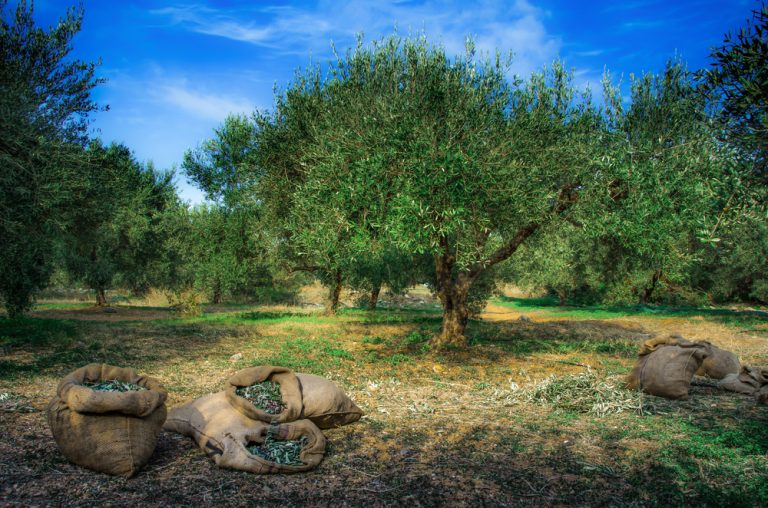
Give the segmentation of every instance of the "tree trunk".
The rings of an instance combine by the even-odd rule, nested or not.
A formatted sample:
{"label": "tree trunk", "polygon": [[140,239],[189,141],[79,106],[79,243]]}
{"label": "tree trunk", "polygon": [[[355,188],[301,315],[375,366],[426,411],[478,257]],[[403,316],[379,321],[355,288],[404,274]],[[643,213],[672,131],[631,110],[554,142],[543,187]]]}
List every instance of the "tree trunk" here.
{"label": "tree trunk", "polygon": [[213,286],[212,303],[215,304],[220,304],[222,299],[221,283],[219,279],[216,279]]}
{"label": "tree trunk", "polygon": [[431,342],[436,349],[456,348],[463,349],[469,345],[465,332],[469,317],[469,312],[467,306],[467,297],[473,279],[465,272],[454,273],[454,258],[447,254],[436,256],[436,279],[437,293],[443,307],[443,313],[442,328],[439,334],[434,337]]}
{"label": "tree trunk", "polygon": [[567,300],[567,292],[563,291],[556,291],[559,301],[559,306],[562,307],[566,306]]}
{"label": "tree trunk", "polygon": [[645,305],[649,302],[652,295],[655,290],[662,275],[662,270],[658,270],[654,272],[652,277],[650,286],[643,289],[640,294],[639,303],[641,305]]}
{"label": "tree trunk", "polygon": [[381,288],[381,282],[374,284],[374,285],[370,293],[368,303],[368,310],[375,310],[377,306],[378,301]]}
{"label": "tree trunk", "polygon": [[329,293],[329,301],[328,305],[326,309],[326,315],[335,315],[337,311],[339,304],[340,296],[342,289],[342,274],[340,270],[337,270],[335,274],[334,284],[331,287]]}
{"label": "tree trunk", "polygon": [[103,307],[107,306],[107,302],[106,298],[105,289],[101,288],[96,289],[97,305],[99,307]]}

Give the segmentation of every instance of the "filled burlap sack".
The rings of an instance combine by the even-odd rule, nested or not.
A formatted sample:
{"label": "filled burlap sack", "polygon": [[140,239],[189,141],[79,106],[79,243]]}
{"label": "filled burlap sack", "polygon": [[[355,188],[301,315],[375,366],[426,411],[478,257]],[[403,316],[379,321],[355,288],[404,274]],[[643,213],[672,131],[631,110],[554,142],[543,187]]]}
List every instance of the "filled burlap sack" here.
{"label": "filled burlap sack", "polygon": [[361,418],[363,412],[334,382],[316,375],[301,373],[296,374],[300,384],[302,393],[303,409],[303,417],[310,420],[322,429],[332,428],[356,422]]}
{"label": "filled burlap sack", "polygon": [[768,369],[755,367],[744,366],[737,374],[729,374],[718,383],[718,387],[722,389],[739,393],[750,395],[758,394],[764,386],[768,385]]}
{"label": "filled burlap sack", "polygon": [[[270,423],[290,422],[301,418],[303,406],[300,384],[294,372],[288,368],[271,366],[259,366],[240,370],[231,377],[225,390],[227,399],[231,405],[248,418]],[[270,414],[258,408],[249,400],[236,394],[238,388],[250,386],[265,381],[271,381],[280,385],[280,393],[284,408],[279,414]]]}
{"label": "filled burlap sack", "polygon": [[[309,420],[299,420],[289,423],[273,424],[249,418],[230,405],[226,391],[202,397],[170,410],[164,428],[193,438],[201,449],[212,458],[219,467],[246,471],[259,474],[272,473],[291,473],[305,471],[316,467],[324,458],[326,441],[321,431]],[[263,443],[269,433],[277,440],[295,440],[306,436],[307,440],[300,453],[301,465],[287,465],[269,461],[248,451],[247,447],[256,443]]]}
{"label": "filled burlap sack", "polygon": [[[138,375],[133,369],[116,367],[104,364],[90,364],[69,374],[58,385],[56,394],[48,405],[47,418],[54,438],[63,455],[73,463],[103,473],[131,477],[149,460],[155,448],[158,436],[166,417],[165,401],[168,393],[156,379]],[[116,380],[136,384],[147,389],[138,391],[118,392],[95,391],[82,384],[89,382]]]}
{"label": "filled burlap sack", "polygon": [[768,404],[768,385],[764,385],[759,391],[755,393],[756,403],[761,404]]}
{"label": "filled burlap sack", "polygon": [[712,379],[722,379],[731,374],[738,374],[741,369],[741,365],[737,355],[735,353],[721,349],[708,343],[710,348],[710,355],[703,361],[701,366],[696,373],[696,375],[708,377]]}
{"label": "filled burlap sack", "polygon": [[[336,427],[358,421],[362,415],[362,411],[335,383],[322,377],[310,374],[296,373],[287,368],[270,366],[260,366],[243,369],[232,376],[225,391],[230,404],[244,415],[252,419],[273,423],[283,423],[305,418],[310,420],[322,429]],[[237,389],[268,380],[279,383],[284,410],[276,415],[269,414],[257,408],[246,398],[237,395]]]}
{"label": "filled burlap sack", "polygon": [[675,337],[670,337],[665,339],[651,339],[644,344],[640,352],[640,358],[627,379],[627,386],[631,389],[639,388],[649,394],[672,399],[687,399],[690,384],[693,376],[709,353],[709,348],[707,344],[694,343]]}

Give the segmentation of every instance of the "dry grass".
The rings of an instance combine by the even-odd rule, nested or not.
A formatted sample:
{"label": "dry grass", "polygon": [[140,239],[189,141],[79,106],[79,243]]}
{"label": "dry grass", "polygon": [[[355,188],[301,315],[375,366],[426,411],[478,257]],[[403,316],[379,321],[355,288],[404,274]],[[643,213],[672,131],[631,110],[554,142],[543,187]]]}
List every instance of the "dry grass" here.
{"label": "dry grass", "polygon": [[[182,318],[148,308],[148,319],[123,320],[106,322],[97,312],[60,309],[55,311],[80,321],[35,321],[18,336],[42,336],[41,323],[57,325],[38,341],[13,338],[15,331],[0,331],[9,338],[10,354],[0,358],[0,393],[9,393],[10,412],[0,399],[0,498],[12,505],[268,505],[603,505],[758,504],[768,501],[768,410],[743,397],[696,385],[688,402],[665,401],[621,389],[619,381],[635,360],[633,351],[642,340],[657,333],[680,333],[738,349],[743,358],[767,361],[768,324],[726,325],[708,319],[624,317],[607,320],[552,319],[545,309],[525,309],[530,322],[518,321],[519,312],[492,305],[483,321],[470,324],[473,347],[467,352],[433,353],[424,344],[439,325],[439,315],[425,311],[346,312],[335,318],[321,317],[322,309],[285,307],[231,308],[220,306],[200,318]],[[186,438],[163,432],[151,462],[135,479],[125,480],[89,472],[67,463],[58,453],[46,425],[43,411],[62,375],[93,360],[135,367],[144,373],[161,379],[169,391],[169,407],[221,389],[230,375],[245,366],[272,363],[329,377],[341,385],[367,414],[357,424],[327,431],[329,453],[317,470],[303,475],[258,477],[219,469]],[[33,413],[18,411],[13,407],[28,407]]]}

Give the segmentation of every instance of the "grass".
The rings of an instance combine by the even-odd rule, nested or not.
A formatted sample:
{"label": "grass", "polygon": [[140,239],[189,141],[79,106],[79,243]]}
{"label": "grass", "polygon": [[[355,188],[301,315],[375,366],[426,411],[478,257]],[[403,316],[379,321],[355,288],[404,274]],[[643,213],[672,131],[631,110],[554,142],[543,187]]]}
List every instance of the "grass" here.
{"label": "grass", "polygon": [[[77,505],[98,503],[107,496],[120,505],[240,505],[256,499],[263,505],[341,504],[436,505],[651,505],[752,506],[768,504],[768,409],[743,396],[695,386],[687,401],[668,401],[623,390],[619,377],[632,367],[640,342],[657,333],[699,333],[723,347],[738,346],[742,358],[768,358],[768,333],[763,316],[698,310],[558,309],[545,301],[494,301],[493,320],[472,321],[467,332],[473,344],[469,351],[432,352],[428,341],[440,326],[440,312],[422,308],[372,311],[346,309],[334,318],[295,307],[221,306],[196,318],[149,310],[147,320],[102,320],[77,307],[58,307],[55,312],[74,319],[0,320],[0,393],[0,423],[4,430],[0,460],[0,489],[11,504]],[[83,364],[96,361],[131,367],[161,380],[169,392],[169,407],[222,389],[233,372],[252,365],[274,364],[325,376],[339,384],[367,414],[359,423],[325,432],[329,442],[327,456],[316,471],[298,476],[265,476],[257,481],[249,474],[218,469],[190,440],[163,432],[153,459],[135,479],[125,480],[97,475],[68,464],[56,450],[45,422],[44,409],[61,377]],[[519,313],[532,317],[531,323],[517,320]]]}
{"label": "grass", "polygon": [[502,297],[494,300],[498,305],[524,313],[528,311],[538,312],[550,318],[564,318],[581,320],[610,319],[625,317],[664,318],[681,317],[714,322],[728,326],[739,327],[749,327],[768,324],[768,310],[738,310],[723,308],[677,307],[660,305],[610,306],[570,306],[560,307],[556,298],[525,298]]}

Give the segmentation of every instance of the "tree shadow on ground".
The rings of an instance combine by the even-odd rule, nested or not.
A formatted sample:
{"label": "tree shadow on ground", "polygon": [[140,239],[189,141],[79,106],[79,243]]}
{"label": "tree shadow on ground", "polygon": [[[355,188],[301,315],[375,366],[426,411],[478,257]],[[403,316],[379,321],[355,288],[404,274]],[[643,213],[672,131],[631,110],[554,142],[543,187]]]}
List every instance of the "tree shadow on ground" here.
{"label": "tree shadow on ground", "polygon": [[216,323],[160,323],[149,321],[117,322],[102,322],[33,318],[24,318],[20,320],[0,320],[0,337],[9,345],[0,357],[0,379],[11,379],[21,376],[33,376],[46,375],[61,376],[88,363],[104,363],[116,365],[145,366],[150,363],[166,361],[176,357],[204,355],[213,351],[224,337],[236,337],[243,334],[243,328]]}
{"label": "tree shadow on ground", "polygon": [[[154,505],[237,506],[256,502],[261,505],[472,506],[516,506],[715,505],[762,505],[768,498],[759,485],[739,481],[716,484],[694,473],[701,465],[683,455],[656,460],[652,455],[634,463],[624,460],[631,445],[609,434],[595,438],[600,454],[586,455],[574,447],[573,432],[565,426],[547,426],[530,430],[518,425],[500,425],[492,421],[470,425],[438,419],[382,426],[363,423],[326,431],[329,442],[326,458],[316,470],[296,475],[256,475],[218,468],[189,438],[166,432],[162,433],[152,459],[136,477],[130,480],[94,473],[67,463],[46,431],[40,414],[21,416],[23,425],[11,425],[0,460],[0,491],[9,502],[70,506],[105,502],[123,506]],[[10,415],[0,415],[0,421],[7,424]]]}

